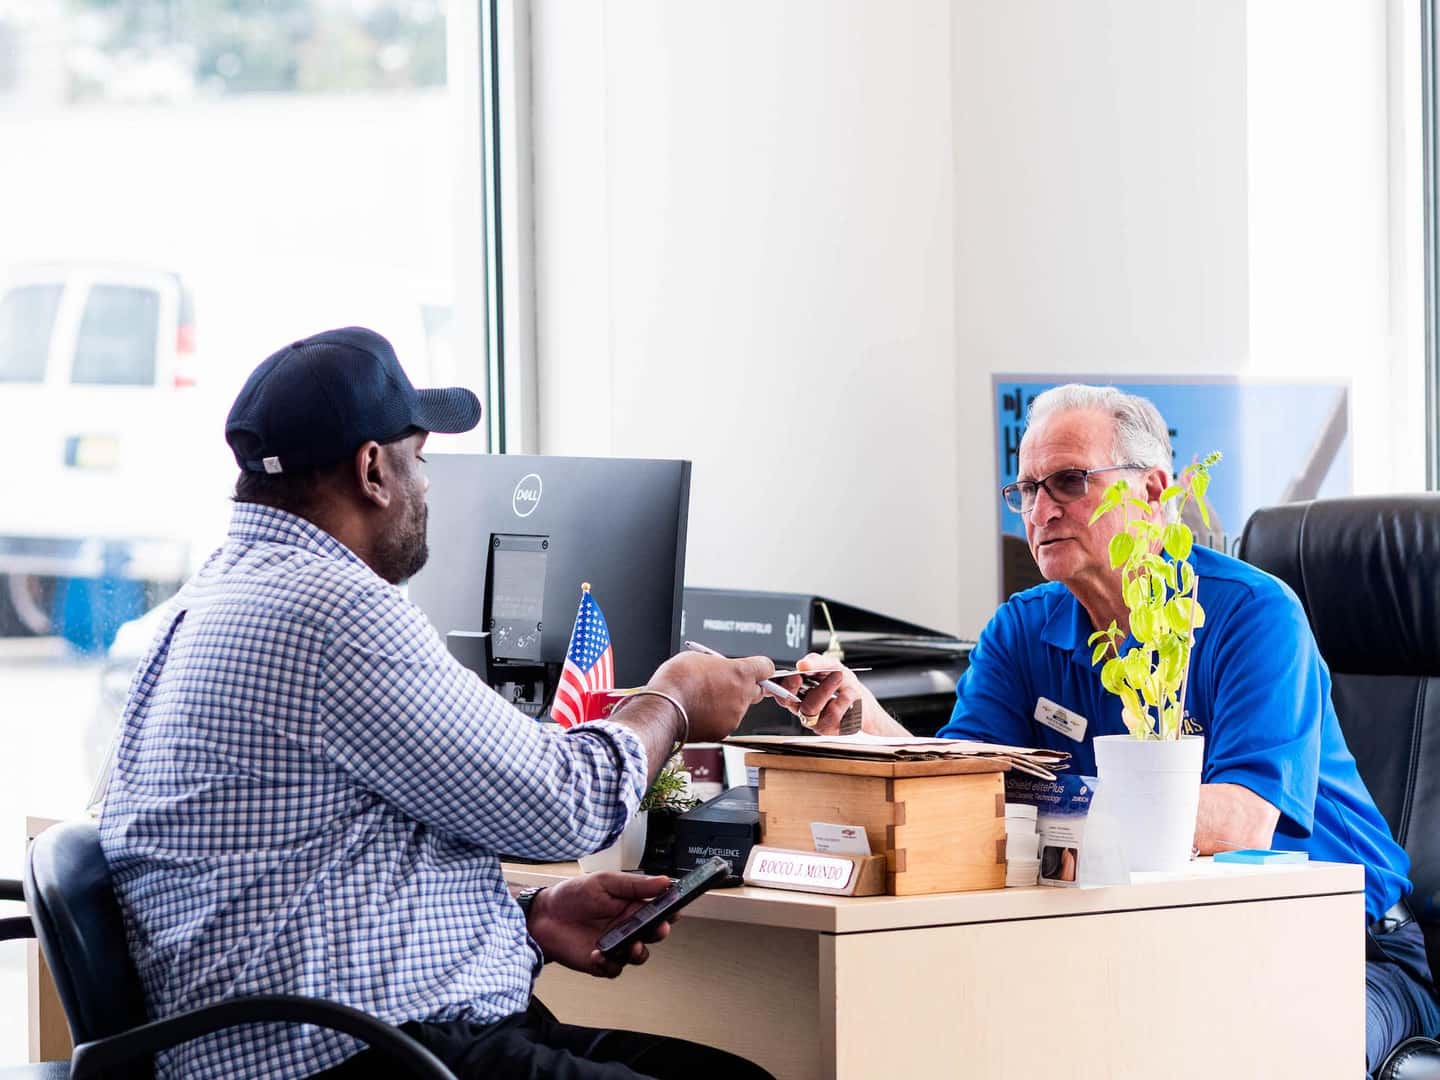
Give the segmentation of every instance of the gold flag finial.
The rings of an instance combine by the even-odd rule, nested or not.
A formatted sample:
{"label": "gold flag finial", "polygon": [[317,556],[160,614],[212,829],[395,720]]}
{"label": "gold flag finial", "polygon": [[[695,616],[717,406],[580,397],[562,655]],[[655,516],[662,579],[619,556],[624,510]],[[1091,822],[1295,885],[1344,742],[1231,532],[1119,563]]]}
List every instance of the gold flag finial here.
{"label": "gold flag finial", "polygon": [[589,582],[582,582],[581,589],[583,593],[589,593],[591,590],[591,586]]}

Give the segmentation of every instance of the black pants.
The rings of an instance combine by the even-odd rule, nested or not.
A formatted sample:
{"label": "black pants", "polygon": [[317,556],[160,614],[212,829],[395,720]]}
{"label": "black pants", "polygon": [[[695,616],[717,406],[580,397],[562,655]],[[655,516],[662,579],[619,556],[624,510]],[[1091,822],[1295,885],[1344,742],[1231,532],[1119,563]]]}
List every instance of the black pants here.
{"label": "black pants", "polygon": [[[683,1040],[629,1031],[597,1029],[561,1023],[535,998],[527,1011],[486,1025],[463,1021],[406,1023],[400,1028],[423,1044],[462,1080],[502,1078],[520,1080],[635,1080],[646,1077],[658,1080],[708,1080],[713,1077],[740,1080],[773,1080],[768,1073],[746,1060],[726,1052]],[[367,1049],[313,1080],[395,1080],[396,1069],[388,1060]]]}
{"label": "black pants", "polygon": [[1367,939],[1366,988],[1366,1027],[1367,1063],[1371,1069],[1377,1067],[1397,1044],[1414,1034],[1435,1037],[1440,1033],[1440,1006],[1432,989],[1433,980],[1419,923],[1409,921],[1399,928],[1383,933],[1372,928]]}

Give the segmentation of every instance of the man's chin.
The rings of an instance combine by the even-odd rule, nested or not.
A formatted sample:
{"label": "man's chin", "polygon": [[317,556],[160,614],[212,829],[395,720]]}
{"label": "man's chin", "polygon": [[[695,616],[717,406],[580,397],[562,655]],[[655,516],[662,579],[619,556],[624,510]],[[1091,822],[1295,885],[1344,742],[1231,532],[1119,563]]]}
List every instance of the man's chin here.
{"label": "man's chin", "polygon": [[406,583],[423,569],[428,561],[428,545],[422,544],[418,551],[414,553],[400,580],[393,583],[398,585]]}
{"label": "man's chin", "polygon": [[1064,541],[1038,547],[1031,552],[1043,577],[1049,581],[1063,580],[1066,569],[1071,560],[1067,557],[1073,547],[1073,542]]}

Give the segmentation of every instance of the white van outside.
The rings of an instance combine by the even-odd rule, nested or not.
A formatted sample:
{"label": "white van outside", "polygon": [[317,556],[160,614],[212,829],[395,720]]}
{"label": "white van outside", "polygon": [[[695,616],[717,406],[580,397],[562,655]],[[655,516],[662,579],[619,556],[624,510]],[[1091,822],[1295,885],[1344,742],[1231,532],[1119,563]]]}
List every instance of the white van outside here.
{"label": "white van outside", "polygon": [[194,302],[182,277],[169,270],[121,265],[58,263],[13,267],[0,282],[0,429],[12,451],[6,497],[0,504],[0,633],[64,633],[56,624],[55,589],[66,579],[115,580],[142,583],[161,592],[183,579],[189,560],[183,478],[188,474],[188,432],[205,418],[193,395],[199,380]]}

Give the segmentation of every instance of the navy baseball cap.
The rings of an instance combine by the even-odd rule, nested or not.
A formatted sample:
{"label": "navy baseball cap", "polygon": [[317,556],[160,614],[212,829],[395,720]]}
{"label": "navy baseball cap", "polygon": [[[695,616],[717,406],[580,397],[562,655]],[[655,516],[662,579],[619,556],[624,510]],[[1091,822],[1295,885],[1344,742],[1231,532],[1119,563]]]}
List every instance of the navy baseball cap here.
{"label": "navy baseball cap", "polygon": [[459,433],[475,428],[482,413],[477,395],[465,388],[416,390],[403,370],[390,343],[378,333],[358,326],[323,332],[285,346],[264,360],[247,379],[227,417],[225,436],[242,470],[275,473],[333,464],[348,457],[367,441],[390,442],[417,428],[426,432]]}

